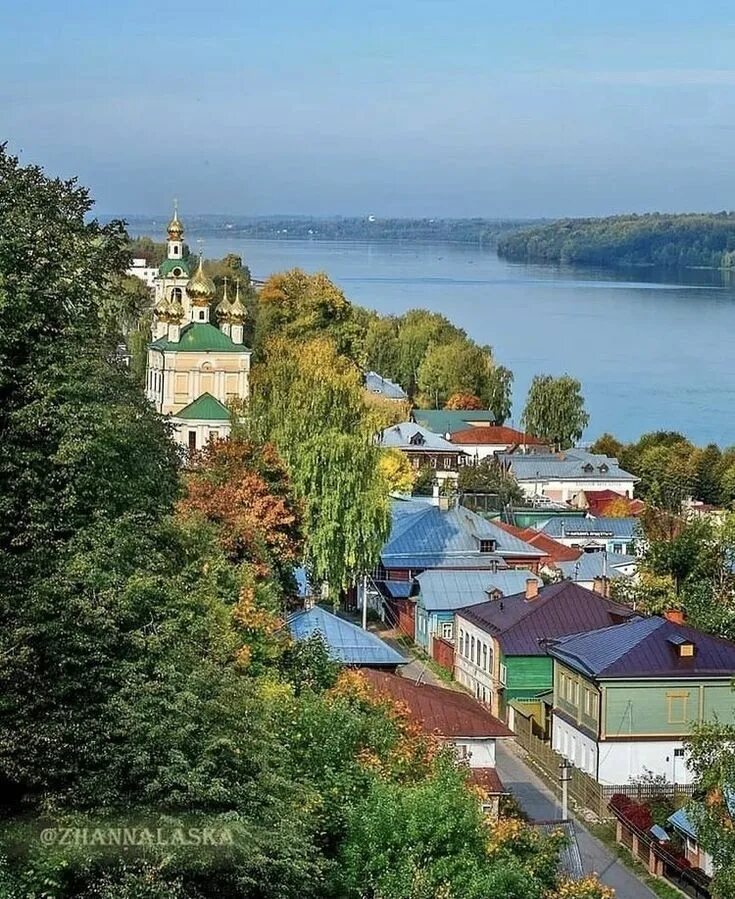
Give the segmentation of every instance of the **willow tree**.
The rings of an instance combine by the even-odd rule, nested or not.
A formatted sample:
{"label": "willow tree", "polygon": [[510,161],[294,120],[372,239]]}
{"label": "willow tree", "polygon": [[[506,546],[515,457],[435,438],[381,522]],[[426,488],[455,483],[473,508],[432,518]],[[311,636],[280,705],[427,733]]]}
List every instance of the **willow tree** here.
{"label": "willow tree", "polygon": [[567,375],[555,377],[548,375],[536,375],[531,383],[522,420],[523,427],[529,433],[546,441],[559,450],[572,446],[581,436],[589,421],[589,417],[586,411],[579,381]]}
{"label": "willow tree", "polygon": [[267,344],[264,362],[254,369],[249,428],[256,438],[273,441],[288,464],[295,491],[304,502],[306,539],[305,562],[315,582],[327,584],[334,592],[346,588],[361,574],[373,569],[388,533],[390,520],[386,482],[379,469],[380,451],[375,445],[363,401],[360,372],[350,360],[339,354],[331,341],[324,338],[301,343],[278,339]]}

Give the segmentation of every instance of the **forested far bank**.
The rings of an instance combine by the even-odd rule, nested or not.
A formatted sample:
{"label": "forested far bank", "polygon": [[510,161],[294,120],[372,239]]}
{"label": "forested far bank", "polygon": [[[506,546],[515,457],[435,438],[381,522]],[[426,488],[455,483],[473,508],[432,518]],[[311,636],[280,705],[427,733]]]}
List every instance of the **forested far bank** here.
{"label": "forested far bank", "polygon": [[555,222],[540,224],[501,235],[497,242],[497,251],[501,257],[511,261],[608,266],[643,266],[735,268],[735,212],[710,213],[622,215],[602,218],[563,219]]}

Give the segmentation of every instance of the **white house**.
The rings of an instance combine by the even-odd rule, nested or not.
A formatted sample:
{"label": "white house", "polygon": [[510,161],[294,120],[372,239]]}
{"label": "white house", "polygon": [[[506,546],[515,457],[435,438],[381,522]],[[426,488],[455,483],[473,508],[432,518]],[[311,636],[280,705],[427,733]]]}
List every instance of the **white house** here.
{"label": "white house", "polygon": [[639,478],[621,469],[616,458],[595,454],[575,448],[558,453],[502,453],[497,457],[513,475],[528,498],[541,495],[558,502],[571,502],[580,491],[610,490],[623,496],[632,497],[635,485]]}
{"label": "white house", "polygon": [[537,526],[537,529],[559,543],[567,547],[581,550],[585,553],[608,553],[608,557],[614,555],[633,555],[641,535],[639,519],[634,517],[616,518],[601,517],[567,518],[557,516]]}
{"label": "white house", "polygon": [[472,461],[480,461],[488,457],[493,457],[500,453],[506,453],[512,450],[521,453],[541,453],[548,454],[551,448],[541,440],[518,430],[508,427],[488,424],[480,426],[471,426],[453,433],[449,437],[450,441],[469,456]]}
{"label": "white house", "polygon": [[156,285],[156,281],[158,277],[159,271],[158,266],[149,266],[145,258],[133,258],[131,267],[126,270],[127,275],[136,277],[143,281],[149,288],[153,289]]}

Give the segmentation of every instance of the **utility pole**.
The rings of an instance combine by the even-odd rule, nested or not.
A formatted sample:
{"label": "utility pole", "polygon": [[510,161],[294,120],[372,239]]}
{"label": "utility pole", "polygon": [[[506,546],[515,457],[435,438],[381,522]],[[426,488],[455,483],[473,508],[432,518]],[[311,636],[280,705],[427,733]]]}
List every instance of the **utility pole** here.
{"label": "utility pole", "polygon": [[368,579],[366,573],[363,577],[362,604],[362,626],[363,630],[367,630],[367,587]]}
{"label": "utility pole", "polygon": [[562,787],[562,821],[568,820],[568,785],[571,779],[571,774],[573,765],[566,759],[559,765],[560,771],[560,780]]}

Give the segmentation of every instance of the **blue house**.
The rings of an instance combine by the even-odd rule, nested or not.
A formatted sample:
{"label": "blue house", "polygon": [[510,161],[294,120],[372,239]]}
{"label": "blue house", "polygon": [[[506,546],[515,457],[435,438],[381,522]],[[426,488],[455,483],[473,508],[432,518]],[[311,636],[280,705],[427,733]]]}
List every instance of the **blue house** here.
{"label": "blue house", "polygon": [[541,587],[544,582],[529,570],[502,568],[494,571],[442,570],[428,570],[417,576],[418,592],[416,599],[416,628],[415,641],[432,655],[432,637],[437,636],[449,641],[454,641],[454,619],[456,610],[524,592],[529,580]]}
{"label": "blue house", "polygon": [[597,552],[605,550],[609,553],[634,555],[636,543],[641,533],[639,519],[634,517],[616,518],[607,517],[591,518],[573,518],[553,517],[536,528],[563,545],[580,549],[586,552]]}
{"label": "blue house", "polygon": [[344,666],[377,668],[393,670],[409,661],[373,633],[357,626],[318,606],[293,613],[286,620],[292,636],[296,641],[307,639],[317,634],[321,635],[327,644],[331,658]]}

